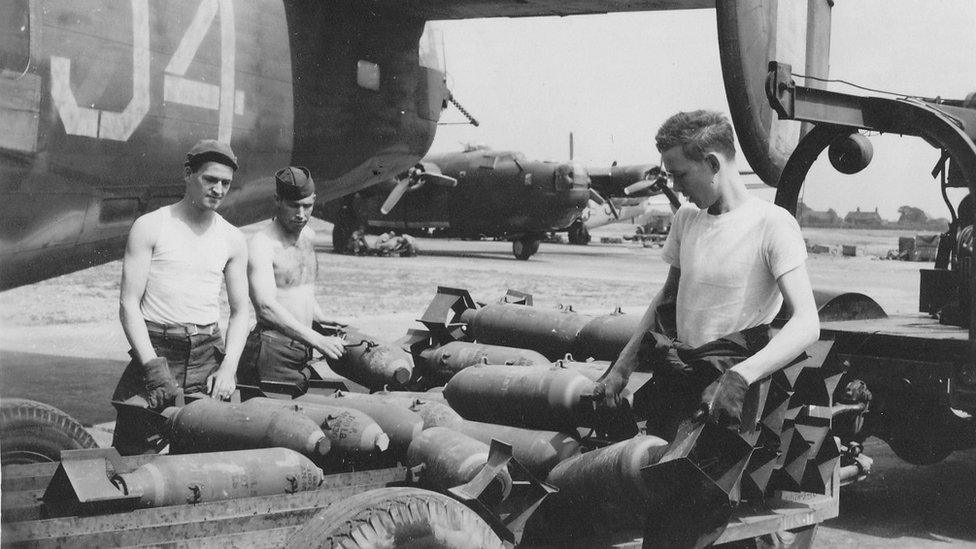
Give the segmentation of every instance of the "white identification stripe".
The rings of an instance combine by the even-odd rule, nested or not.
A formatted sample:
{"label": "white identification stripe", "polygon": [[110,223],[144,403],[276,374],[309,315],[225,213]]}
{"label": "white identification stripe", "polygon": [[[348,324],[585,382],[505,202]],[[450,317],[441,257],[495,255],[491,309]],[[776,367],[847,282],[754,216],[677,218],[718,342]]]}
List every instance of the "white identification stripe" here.
{"label": "white identification stripe", "polygon": [[106,111],[89,107],[80,107],[71,89],[71,60],[63,57],[51,56],[51,87],[52,99],[62,120],[67,134],[121,141],[128,140],[149,111],[150,103],[150,77],[149,73],[150,65],[148,7],[147,0],[130,0],[133,16],[133,42],[132,97],[123,112]]}
{"label": "white identification stripe", "polygon": [[[218,111],[218,140],[229,144],[232,135],[234,115],[244,115],[245,93],[235,89],[236,38],[232,0],[202,0],[190,24],[166,67],[163,82],[163,101]],[[71,58],[51,56],[51,96],[67,134],[121,141],[127,141],[145,118],[151,106],[150,83],[150,32],[148,0],[130,0],[132,12],[132,97],[123,111],[117,112],[79,106],[71,85]],[[184,77],[219,10],[220,16],[220,86],[188,79]]]}
{"label": "white identification stripe", "polygon": [[150,107],[149,74],[150,62],[149,39],[149,20],[147,0],[132,0],[133,22],[133,96],[126,108],[122,113],[107,111],[102,111],[99,127],[99,138],[126,141],[134,132],[148,112]]}
{"label": "white identification stripe", "polygon": [[184,76],[188,68],[200,46],[217,12],[218,0],[204,0],[200,3],[191,23],[185,32],[182,39],[165,70],[166,73]]}
{"label": "white identification stripe", "polygon": [[207,109],[218,110],[220,97],[218,86],[167,74],[164,77],[164,100]]}
{"label": "white identification stripe", "polygon": [[232,0],[220,0],[221,30],[221,74],[219,119],[218,140],[229,144],[231,140],[234,112],[235,96],[235,31],[233,5]]}

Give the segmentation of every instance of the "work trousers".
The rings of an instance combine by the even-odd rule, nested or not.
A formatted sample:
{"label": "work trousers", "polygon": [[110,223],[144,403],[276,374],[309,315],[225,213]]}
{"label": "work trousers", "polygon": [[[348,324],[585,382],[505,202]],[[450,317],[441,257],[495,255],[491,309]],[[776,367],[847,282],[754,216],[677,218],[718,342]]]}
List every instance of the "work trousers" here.
{"label": "work trousers", "polygon": [[[207,392],[206,379],[219,368],[224,355],[223,341],[219,329],[215,328],[214,333],[190,335],[174,333],[160,334],[150,332],[149,337],[157,356],[166,358],[172,375],[185,394]],[[149,440],[159,435],[158,428],[137,415],[129,413],[118,413],[112,445],[123,455],[154,453],[158,448]],[[136,358],[134,352],[130,350],[131,360],[124,371],[112,397],[113,401],[127,401],[131,404],[146,406],[145,380],[142,366]]]}
{"label": "work trousers", "polygon": [[238,378],[241,384],[257,385],[261,382],[271,381],[294,385],[300,393],[306,392],[311,374],[310,362],[312,358],[312,349],[301,341],[284,336],[269,328],[258,326],[249,334],[240,363]]}

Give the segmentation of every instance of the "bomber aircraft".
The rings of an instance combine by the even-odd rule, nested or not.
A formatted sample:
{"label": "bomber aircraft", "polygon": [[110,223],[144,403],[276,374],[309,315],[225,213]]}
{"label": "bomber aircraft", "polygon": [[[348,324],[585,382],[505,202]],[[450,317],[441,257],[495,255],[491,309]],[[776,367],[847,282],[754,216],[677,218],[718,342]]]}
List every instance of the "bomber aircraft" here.
{"label": "bomber aircraft", "polygon": [[463,151],[429,155],[395,181],[385,182],[356,193],[336,218],[333,240],[333,249],[342,253],[349,244],[351,235],[358,230],[376,234],[390,230],[413,235],[452,238],[500,238],[512,240],[514,257],[525,260],[537,252],[541,241],[548,233],[568,231],[570,244],[587,244],[591,218],[597,226],[632,218],[644,213],[646,199],[661,193],[666,184],[658,165],[611,166],[610,170],[590,169],[574,161],[561,162],[529,160],[522,152],[494,150],[482,145],[468,145]]}
{"label": "bomber aircraft", "polygon": [[610,4],[593,0],[551,0],[451,2],[432,0],[345,2],[306,0],[188,0],[165,2],[142,0],[6,0],[0,4],[0,222],[0,289],[17,286],[120,258],[130,225],[138,215],[178,200],[183,190],[181,159],[191,145],[203,137],[230,143],[242,162],[220,213],[237,225],[268,218],[273,190],[271,175],[283,165],[304,165],[315,174],[320,215],[333,222],[357,191],[394,178],[416,164],[429,149],[442,110],[452,101],[436,48],[420,44],[425,22],[437,20],[708,8],[716,11],[722,66],[732,114],[745,156],[765,181],[774,184],[799,136],[799,123],[778,121],[765,101],[766,64],[773,59],[791,61],[809,75],[826,77],[829,39],[830,2],[783,3],[772,0],[641,0]]}
{"label": "bomber aircraft", "polygon": [[464,151],[430,155],[398,180],[376,185],[355,194],[338,217],[333,233],[334,250],[344,251],[352,232],[360,228],[375,233],[391,230],[428,236],[473,238],[494,237],[512,239],[514,256],[519,259],[527,259],[538,251],[540,242],[546,233],[565,229],[577,219],[588,203],[591,193],[589,176],[583,167],[573,163],[530,160],[520,152],[495,150],[480,146],[468,146]]}

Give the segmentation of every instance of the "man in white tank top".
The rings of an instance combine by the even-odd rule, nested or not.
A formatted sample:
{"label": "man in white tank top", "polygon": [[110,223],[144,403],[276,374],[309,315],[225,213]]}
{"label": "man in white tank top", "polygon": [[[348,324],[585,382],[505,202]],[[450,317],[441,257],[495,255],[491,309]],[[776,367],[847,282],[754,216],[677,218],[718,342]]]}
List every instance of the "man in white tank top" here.
{"label": "man in white tank top", "polygon": [[[132,360],[123,373],[112,399],[145,406],[157,410],[172,404],[180,393],[206,393],[214,398],[227,399],[236,387],[236,370],[246,337],[248,316],[246,271],[247,251],[244,235],[215,212],[229,190],[238,162],[229,145],[213,140],[201,140],[188,152],[184,168],[185,194],[180,202],[143,215],[135,221],[129,234],[123,265],[120,300],[120,319],[131,348]],[[124,455],[151,452],[155,448],[146,440],[159,434],[132,415],[119,412],[113,443]],[[220,312],[221,282],[225,282],[230,310],[225,349],[217,323]]]}
{"label": "man in white tank top", "polygon": [[616,406],[629,375],[640,366],[654,369],[656,365],[640,364],[640,358],[654,353],[639,353],[647,331],[660,332],[662,305],[674,304],[676,315],[673,321],[677,344],[684,349],[701,349],[734,334],[745,335],[738,340],[745,340],[774,319],[784,301],[793,314],[783,328],[759,350],[744,347],[742,355],[707,372],[706,388],[691,406],[704,411],[708,420],[723,426],[738,427],[747,386],[787,365],[819,337],[819,319],[805,265],[806,252],[797,221],[782,208],[752,196],[741,181],[735,159],[734,139],[731,124],[723,115],[705,110],[676,114],[664,123],[656,135],[656,146],[662,154],[662,164],[673,179],[674,188],[695,205],[684,205],[677,211],[661,257],[671,265],[665,284],[652,300],[637,330],[604,377],[607,406]]}
{"label": "man in white tank top", "polygon": [[276,173],[275,215],[270,224],[251,238],[249,244],[248,277],[251,300],[258,320],[257,325],[248,337],[240,369],[240,383],[279,382],[294,385],[298,392],[306,392],[311,372],[309,364],[314,350],[336,360],[344,353],[343,338],[323,335],[313,329],[313,323],[334,324],[324,314],[315,297],[315,282],[317,275],[317,262],[313,245],[314,231],[308,224],[315,201],[315,188],[310,172],[304,167],[287,167]]}

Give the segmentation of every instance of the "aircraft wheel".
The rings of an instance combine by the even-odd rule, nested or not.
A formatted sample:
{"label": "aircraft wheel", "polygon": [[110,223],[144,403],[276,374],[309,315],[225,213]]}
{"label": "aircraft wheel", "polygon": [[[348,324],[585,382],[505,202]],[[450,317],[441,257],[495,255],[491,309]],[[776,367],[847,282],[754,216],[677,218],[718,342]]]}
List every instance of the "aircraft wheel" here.
{"label": "aircraft wheel", "polygon": [[286,542],[285,547],[357,548],[431,547],[436,548],[504,548],[497,534],[473,511],[459,502],[442,494],[421,489],[400,487],[375,489],[336,502],[314,516]]}
{"label": "aircraft wheel", "polygon": [[36,401],[12,398],[0,401],[0,461],[3,465],[36,463],[58,461],[62,450],[97,448],[97,443],[81,424],[59,409]]}
{"label": "aircraft wheel", "polygon": [[577,219],[570,227],[568,231],[568,239],[571,244],[578,245],[586,245],[591,241],[591,237],[585,224],[581,221]]}
{"label": "aircraft wheel", "polygon": [[513,241],[513,252],[515,257],[520,260],[526,260],[533,255],[538,252],[541,239],[536,236],[526,236]]}

